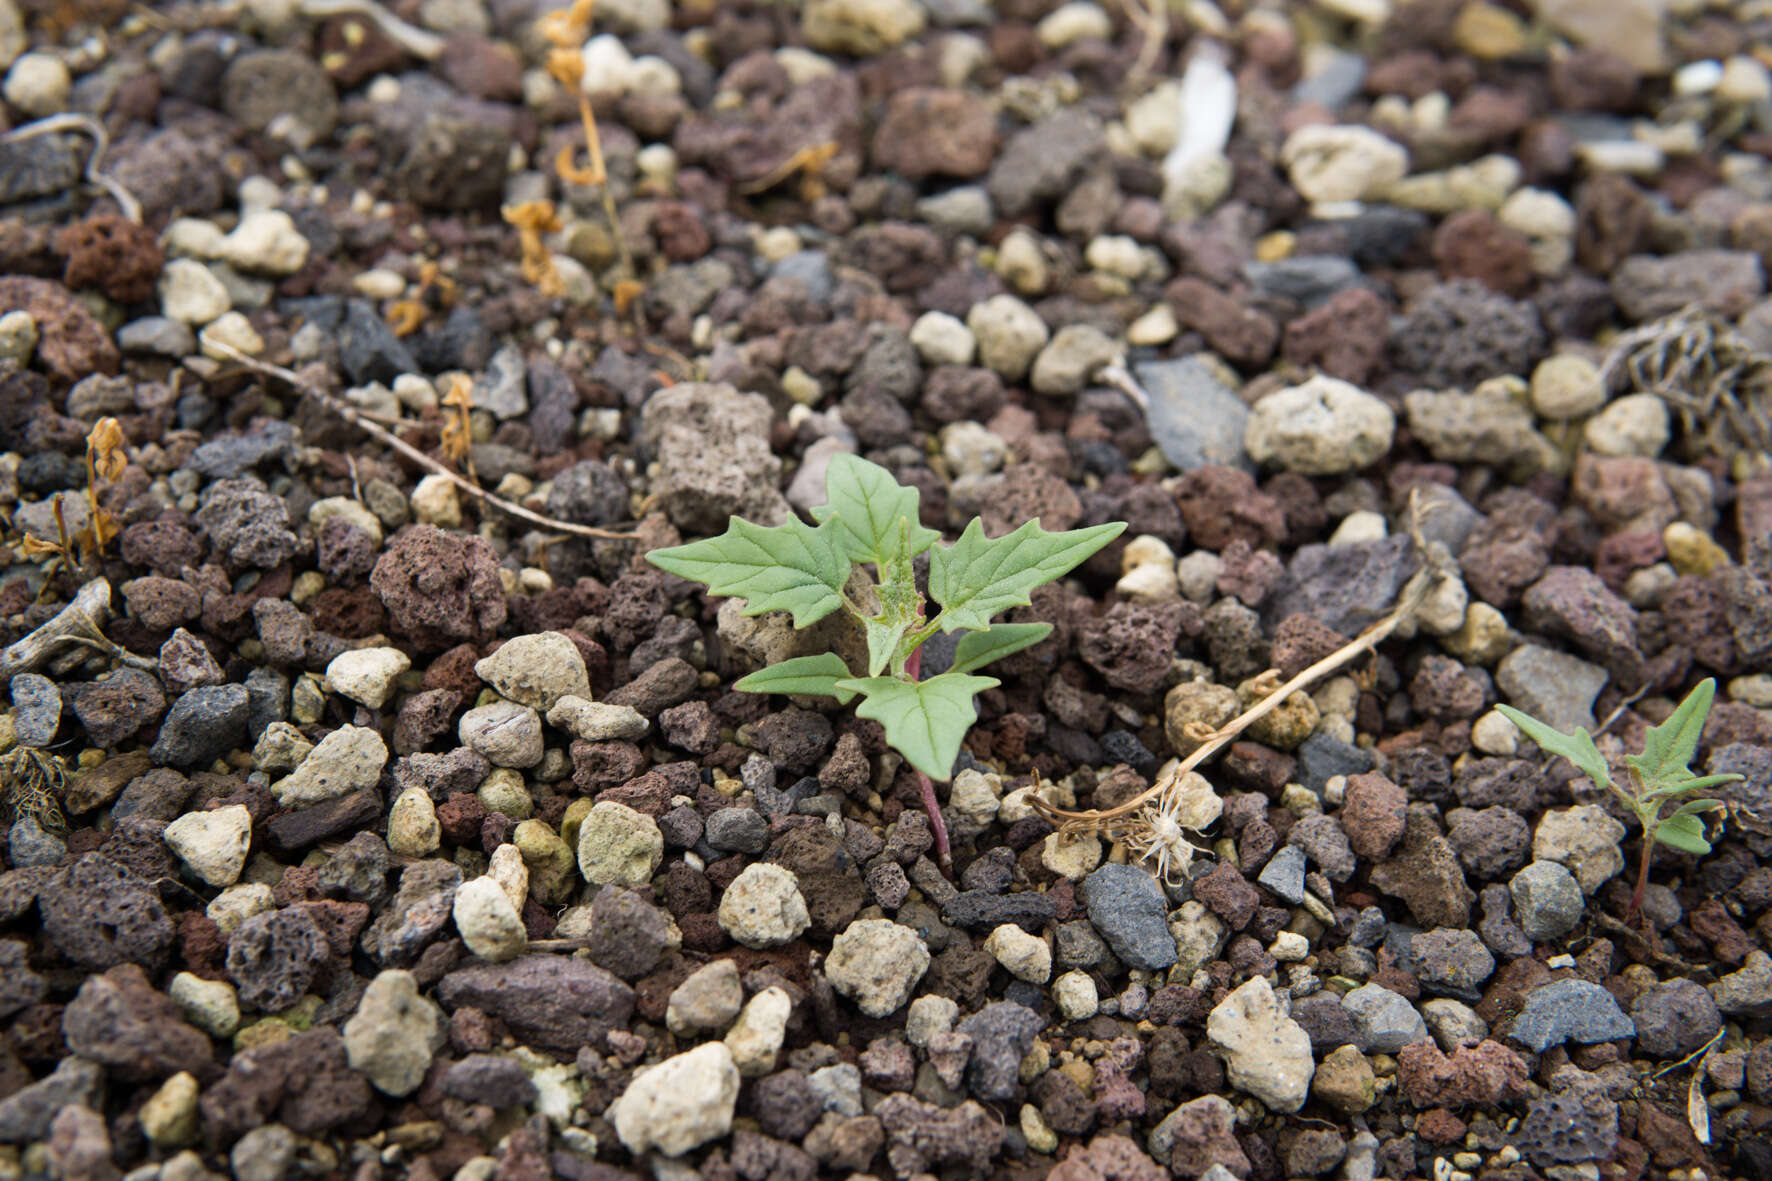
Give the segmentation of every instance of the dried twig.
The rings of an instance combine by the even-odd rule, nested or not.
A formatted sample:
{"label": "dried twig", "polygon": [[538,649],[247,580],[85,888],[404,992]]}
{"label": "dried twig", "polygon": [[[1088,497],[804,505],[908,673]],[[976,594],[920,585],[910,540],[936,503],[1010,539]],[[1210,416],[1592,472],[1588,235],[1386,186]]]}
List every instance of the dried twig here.
{"label": "dried twig", "polygon": [[1130,823],[1145,804],[1164,795],[1186,774],[1210,759],[1254,723],[1283,704],[1290,696],[1379,645],[1416,612],[1427,595],[1446,573],[1433,564],[1430,553],[1421,543],[1418,527],[1412,527],[1418,551],[1430,562],[1408,583],[1393,610],[1382,620],[1368,627],[1357,637],[1279,686],[1237,717],[1211,733],[1203,743],[1145,791],[1112,809],[1075,812],[1058,809],[1035,795],[1031,803],[1046,819],[1070,832],[1106,831]]}
{"label": "dried twig", "polygon": [[43,665],[63,641],[71,637],[80,642],[88,642],[89,634],[110,618],[112,588],[107,580],[100,576],[82,586],[71,603],[50,620],[0,652],[0,681],[9,681],[15,674],[34,671]]}
{"label": "dried twig", "polygon": [[1166,0],[1123,0],[1123,6],[1130,22],[1140,34],[1142,39],[1137,57],[1126,75],[1126,88],[1135,91],[1153,70],[1160,52],[1169,35],[1171,22]]}
{"label": "dried twig", "polygon": [[230,359],[263,376],[276,379],[315,399],[350,424],[429,471],[442,476],[470,495],[516,517],[548,530],[597,539],[630,540],[638,536],[632,532],[601,528],[562,521],[533,511],[482,488],[389,431],[364,417],[357,409],[287,368],[258,360],[222,342],[210,341],[209,347],[226,354]]}
{"label": "dried twig", "polygon": [[105,190],[116,202],[126,218],[137,224],[142,223],[142,210],[139,202],[125,186],[100,170],[100,164],[109,144],[109,137],[102,124],[90,116],[76,113],[62,113],[34,121],[0,135],[0,142],[15,142],[46,134],[74,132],[86,135],[94,141],[93,150],[87,161],[84,176],[88,182]]}
{"label": "dried twig", "polygon": [[410,24],[391,13],[373,0],[302,0],[300,10],[307,17],[319,19],[342,15],[357,15],[367,18],[377,25],[384,34],[414,56],[426,61],[434,61],[442,54],[446,43],[444,38]]}

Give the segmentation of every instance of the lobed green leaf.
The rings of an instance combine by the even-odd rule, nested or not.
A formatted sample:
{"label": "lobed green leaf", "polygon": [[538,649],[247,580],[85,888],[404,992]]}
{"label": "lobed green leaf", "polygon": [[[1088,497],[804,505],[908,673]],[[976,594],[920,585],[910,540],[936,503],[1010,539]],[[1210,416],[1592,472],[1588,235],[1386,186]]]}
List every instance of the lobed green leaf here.
{"label": "lobed green leaf", "polygon": [[851,562],[842,546],[838,522],[831,517],[815,528],[794,517],[779,527],[762,527],[732,516],[726,534],[679,546],[649,552],[646,560],[671,573],[706,585],[711,594],[745,598],[744,615],[755,615],[772,610],[790,610],[796,628],[808,626],[839,608],[843,602],[841,591],[851,572]]}
{"label": "lobed green leaf", "polygon": [[1001,538],[986,539],[981,522],[975,517],[952,546],[936,546],[931,553],[929,583],[931,597],[944,608],[939,621],[943,632],[987,630],[992,616],[1011,607],[1029,605],[1031,590],[1064,576],[1119,535],[1126,527],[1123,521],[1055,533],[1044,531],[1036,518]]}
{"label": "lobed green leaf", "polygon": [[1705,837],[1703,823],[1696,814],[1674,814],[1662,821],[1655,831],[1655,840],[1678,851],[1698,856],[1707,855],[1711,850],[1711,845]]}
{"label": "lobed green leaf", "polygon": [[1578,728],[1572,733],[1565,734],[1511,706],[1497,705],[1496,710],[1512,722],[1546,752],[1564,757],[1587,774],[1602,788],[1610,788],[1611,783],[1607,764],[1594,745],[1591,735],[1585,730]]}
{"label": "lobed green leaf", "polygon": [[962,673],[968,672],[1041,642],[1052,630],[1052,625],[1045,623],[998,623],[983,631],[967,632],[958,642],[951,672]]}
{"label": "lobed green leaf", "polygon": [[1654,785],[1669,781],[1683,774],[1690,776],[1689,765],[1696,752],[1715,693],[1715,680],[1708,678],[1697,684],[1665,722],[1647,729],[1643,750],[1640,755],[1627,756],[1626,762],[1636,770],[1644,783]]}
{"label": "lobed green leaf", "polygon": [[[908,559],[928,549],[941,535],[919,524],[920,491],[899,485],[887,469],[853,455],[840,454],[832,458],[826,476],[826,503],[810,509],[814,519],[822,522],[834,516],[845,553],[852,561],[884,564],[896,555]],[[908,528],[900,529],[899,521],[906,521]]]}
{"label": "lobed green leaf", "polygon": [[798,657],[782,661],[741,678],[733,685],[738,690],[757,693],[824,695],[836,698],[840,704],[848,704],[856,693],[838,687],[838,681],[850,679],[851,673],[844,661],[832,652],[812,656]]}
{"label": "lobed green leaf", "polygon": [[937,781],[949,779],[963,739],[977,717],[975,694],[1001,684],[995,678],[948,672],[916,683],[891,677],[856,678],[838,682],[838,688],[862,694],[865,699],[855,708],[858,716],[881,722],[888,742],[919,770]]}

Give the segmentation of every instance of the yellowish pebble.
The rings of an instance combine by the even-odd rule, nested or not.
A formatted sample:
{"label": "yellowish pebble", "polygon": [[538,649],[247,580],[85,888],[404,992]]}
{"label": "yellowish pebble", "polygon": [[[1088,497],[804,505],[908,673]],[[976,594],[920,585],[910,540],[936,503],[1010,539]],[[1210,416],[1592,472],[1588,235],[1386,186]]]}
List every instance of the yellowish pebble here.
{"label": "yellowish pebble", "polygon": [[1707,575],[1717,568],[1731,564],[1729,554],[1707,534],[1688,523],[1676,521],[1666,526],[1663,536],[1668,561],[1678,573],[1702,576]]}
{"label": "yellowish pebble", "polygon": [[1257,260],[1263,262],[1275,262],[1291,257],[1296,247],[1296,235],[1289,231],[1282,230],[1266,234],[1256,242],[1255,252]]}

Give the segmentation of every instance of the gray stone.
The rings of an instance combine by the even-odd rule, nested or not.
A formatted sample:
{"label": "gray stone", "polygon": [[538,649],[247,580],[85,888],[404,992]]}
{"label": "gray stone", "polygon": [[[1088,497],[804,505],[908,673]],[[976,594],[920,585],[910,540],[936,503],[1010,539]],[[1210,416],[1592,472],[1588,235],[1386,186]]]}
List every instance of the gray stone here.
{"label": "gray stone", "polygon": [[1120,960],[1128,966],[1148,970],[1160,970],[1177,962],[1176,945],[1165,921],[1169,903],[1151,874],[1132,865],[1106,864],[1094,870],[1084,880],[1081,892],[1090,920]]}
{"label": "gray stone", "polygon": [[1714,998],[1704,986],[1685,978],[1673,978],[1652,985],[1639,994],[1632,1006],[1630,1016],[1636,1027],[1638,1052],[1662,1059],[1677,1059],[1692,1053],[1710,1041],[1722,1028],[1722,1016]]}
{"label": "gray stone", "polygon": [[1257,878],[1259,884],[1292,905],[1301,905],[1304,899],[1307,858],[1305,850],[1299,845],[1289,844],[1276,851],[1264,867]]}
{"label": "gray stone", "polygon": [[1359,1047],[1363,1052],[1394,1054],[1405,1046],[1429,1036],[1424,1019],[1407,998],[1378,985],[1368,984],[1355,989],[1342,998],[1343,1005],[1354,1017],[1359,1030]]}
{"label": "gray stone", "polygon": [[246,687],[236,684],[195,687],[181,695],[167,713],[152,751],[156,763],[186,769],[202,769],[245,744],[250,701]]}
{"label": "gray stone", "polygon": [[1288,564],[1286,574],[1274,591],[1264,614],[1274,623],[1296,614],[1305,614],[1350,637],[1388,613],[1406,582],[1416,571],[1420,561],[1408,536],[1400,534],[1376,540],[1335,546],[1315,544],[1300,547]]}
{"label": "gray stone", "polygon": [[1555,861],[1535,861],[1521,869],[1509,882],[1509,891],[1516,918],[1527,937],[1536,942],[1558,939],[1576,928],[1585,910],[1585,900],[1580,884],[1567,867]]}
{"label": "gray stone", "polygon": [[1581,979],[1566,979],[1539,988],[1527,996],[1524,1005],[1510,1027],[1509,1036],[1537,1053],[1567,1042],[1587,1044],[1633,1037],[1636,1028],[1610,993],[1599,985]]}
{"label": "gray stone", "polygon": [[484,374],[474,385],[473,401],[476,408],[485,409],[501,420],[519,417],[528,411],[527,370],[521,348],[514,344],[508,344],[494,353]]}
{"label": "gray stone", "polygon": [[47,677],[34,673],[19,673],[10,680],[13,719],[18,742],[24,746],[41,748],[50,745],[59,725],[63,699],[57,685]]}
{"label": "gray stone", "polygon": [[960,1022],[957,1032],[972,1037],[973,1049],[968,1068],[968,1086],[973,1096],[986,1102],[1006,1101],[1015,1096],[1021,1060],[1031,1048],[1035,1037],[1045,1025],[1044,1019],[1029,1009],[1008,1000],[987,1005],[977,1013]]}
{"label": "gray stone", "polygon": [[1249,408],[1206,362],[1196,356],[1181,359],[1137,364],[1133,374],[1150,397],[1145,409],[1148,430],[1170,464],[1182,473],[1213,465],[1254,469],[1244,449],[1244,435],[1250,413]]}
{"label": "gray stone", "polygon": [[47,1139],[54,1117],[62,1108],[75,1104],[96,1106],[104,1078],[103,1068],[91,1061],[76,1056],[62,1059],[51,1075],[0,1100],[0,1142],[22,1144]]}
{"label": "gray stone", "polygon": [[527,955],[502,964],[477,965],[451,972],[438,983],[436,996],[447,1009],[473,1007],[504,1021],[523,1044],[572,1052],[610,1029],[624,1027],[633,1011],[635,992],[612,973],[586,960],[566,956]]}

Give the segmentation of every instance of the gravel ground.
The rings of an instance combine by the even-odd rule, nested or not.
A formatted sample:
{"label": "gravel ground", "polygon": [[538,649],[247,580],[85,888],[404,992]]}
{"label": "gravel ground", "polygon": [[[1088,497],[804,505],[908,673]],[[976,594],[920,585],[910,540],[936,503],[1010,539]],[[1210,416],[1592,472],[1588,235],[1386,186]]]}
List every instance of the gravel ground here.
{"label": "gravel ground", "polygon": [[[536,0],[254,0],[235,6],[0,1],[0,676],[11,705],[0,717],[0,1178],[161,1181],[904,1177],[1705,1181],[1772,1178],[1772,14],[1756,2],[1373,0],[1129,9],[1077,0],[615,0],[555,13]],[[646,550],[811,509],[832,455],[861,453],[919,490],[926,526],[1129,523],[1125,536],[1013,614],[1054,634],[1001,664],[944,798],[955,875],[941,874],[913,772],[852,712],[732,691],[738,676],[793,655],[864,648],[834,619],[802,634],[644,564]],[[1642,835],[1631,814],[1493,709],[1594,729],[1613,768],[1704,677],[1720,685],[1693,769],[1739,773],[1704,857],[1657,850],[1639,924],[1626,921]],[[1126,802],[1245,708],[1412,597],[1428,570],[1441,575],[1379,648],[1294,695],[1178,785],[1173,813],[1192,833],[1146,858],[1137,832],[1055,831],[1047,816]]]}

